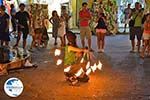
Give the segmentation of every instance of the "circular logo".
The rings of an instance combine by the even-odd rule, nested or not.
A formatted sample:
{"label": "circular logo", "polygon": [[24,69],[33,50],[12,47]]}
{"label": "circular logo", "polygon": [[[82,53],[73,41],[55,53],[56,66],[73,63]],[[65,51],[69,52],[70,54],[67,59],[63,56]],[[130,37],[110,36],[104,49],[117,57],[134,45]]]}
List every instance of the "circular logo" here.
{"label": "circular logo", "polygon": [[17,97],[22,93],[23,89],[23,83],[21,82],[22,81],[17,78],[10,78],[5,82],[4,86],[4,90],[7,95],[11,97]]}

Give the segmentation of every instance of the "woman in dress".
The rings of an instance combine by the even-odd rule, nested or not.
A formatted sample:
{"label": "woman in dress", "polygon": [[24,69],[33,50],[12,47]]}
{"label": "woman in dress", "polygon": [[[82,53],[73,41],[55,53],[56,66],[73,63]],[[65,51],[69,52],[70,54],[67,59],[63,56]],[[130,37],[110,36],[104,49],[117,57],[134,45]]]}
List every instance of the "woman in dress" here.
{"label": "woman in dress", "polygon": [[65,20],[63,16],[61,16],[60,19],[58,31],[58,37],[60,37],[61,42],[61,46],[65,46],[65,39],[66,29]]}
{"label": "woman in dress", "polygon": [[56,10],[55,10],[52,12],[52,16],[49,20],[52,25],[52,36],[53,36],[55,40],[54,45],[57,45],[57,37],[58,33],[59,21],[59,17]]}

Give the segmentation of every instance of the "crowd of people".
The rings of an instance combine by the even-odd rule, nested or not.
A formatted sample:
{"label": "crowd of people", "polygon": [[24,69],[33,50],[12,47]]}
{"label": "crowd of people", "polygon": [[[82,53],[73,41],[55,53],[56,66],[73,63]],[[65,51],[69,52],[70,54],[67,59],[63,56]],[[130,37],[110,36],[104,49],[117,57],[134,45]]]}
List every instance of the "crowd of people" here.
{"label": "crowd of people", "polygon": [[[36,17],[33,21],[31,26],[31,19],[30,14],[26,11],[25,10],[25,4],[21,3],[19,6],[19,10],[17,13],[13,4],[11,4],[10,17],[5,11],[5,6],[1,4],[0,11],[0,39],[2,47],[4,45],[8,46],[9,45],[10,37],[9,38],[10,33],[16,33],[17,31],[16,38],[17,38],[16,43],[13,47],[17,47],[19,43],[22,34],[23,42],[23,47],[25,50],[26,46],[26,40],[28,36],[29,32],[29,30],[31,27],[33,28],[32,41],[30,49],[32,50],[32,48],[36,46],[40,46],[43,42],[45,48],[46,46],[47,48],[47,43],[49,39],[47,31],[47,25],[45,19],[39,18],[41,17]],[[135,52],[135,45],[136,47],[135,39],[135,35],[137,38],[137,48],[138,46],[137,52],[140,52],[141,42],[142,38],[143,40],[143,46],[144,48],[142,50],[141,57],[144,57],[144,54],[145,50],[148,50],[149,40],[149,13],[145,15],[144,14],[144,10],[139,2],[135,2],[135,8],[130,8],[131,3],[127,5],[129,6],[124,10],[125,18],[125,31],[126,29],[127,24],[129,24],[130,32],[131,48],[132,48],[130,52]],[[52,36],[55,40],[53,45],[57,45],[57,38],[59,37],[61,41],[61,46],[65,46],[66,44],[66,40],[65,35],[69,30],[68,23],[71,16],[68,15],[65,11],[66,10],[62,10],[62,15],[61,13],[60,17],[55,9],[52,13],[52,16],[49,20],[48,16],[47,18],[52,25]],[[82,3],[82,8],[79,13],[79,20],[80,36],[81,40],[82,48],[85,48],[87,46],[90,51],[94,51],[91,47],[91,39],[92,33],[90,28],[89,23],[92,17],[90,10],[86,7],[89,5],[85,2]],[[95,27],[97,39],[97,43],[98,51],[100,53],[104,52],[105,42],[105,35],[107,32],[107,20],[108,20],[103,12],[104,11],[100,11],[97,19],[96,22],[97,23]],[[11,17],[12,28],[12,32],[9,32],[9,21]],[[134,26],[133,23],[131,26],[131,21],[134,22]],[[87,45],[85,44],[85,40],[87,40]]]}
{"label": "crowd of people", "polygon": [[[140,57],[144,58],[145,52],[146,50],[147,52],[147,54],[150,55],[150,51],[149,47],[150,39],[149,34],[150,36],[150,26],[149,19],[150,13],[146,13],[145,15],[144,10],[145,9],[141,7],[143,6],[138,2],[135,3],[135,8],[130,8],[131,4],[128,4],[128,7],[124,10],[125,18],[125,24],[124,33],[126,30],[126,26],[129,25],[129,26],[131,45],[132,48],[130,52],[133,53],[135,52],[135,46],[137,46],[137,52],[140,53]],[[142,44],[143,46],[142,51],[140,47],[141,47],[141,41],[142,39]],[[137,39],[137,43],[136,45],[135,36]]]}
{"label": "crowd of people", "polygon": [[[69,32],[69,28],[68,23],[71,16],[68,15],[65,11],[59,16],[56,10],[52,11],[52,17],[50,18],[41,19],[40,17],[36,17],[31,24],[31,19],[30,14],[26,11],[25,10],[25,4],[21,3],[19,6],[19,10],[17,13],[13,4],[11,6],[10,17],[5,11],[5,6],[3,5],[0,6],[0,38],[1,46],[9,46],[10,37],[9,35],[13,33],[13,34],[17,35],[16,38],[17,38],[16,43],[13,47],[17,47],[19,43],[21,37],[22,35],[23,41],[23,48],[26,49],[26,42],[29,33],[29,29],[32,27],[34,30],[32,36],[32,42],[30,48],[31,51],[33,47],[40,46],[43,44],[46,49],[49,38],[47,31],[48,27],[48,22],[52,24],[52,36],[54,39],[54,43],[55,47],[58,43],[57,42],[57,38],[60,38],[61,42],[61,46],[67,48],[67,53],[65,57],[65,65],[70,66],[74,66],[75,63],[76,65],[76,56],[80,55],[75,55],[85,52],[87,53],[88,51],[92,52],[93,50],[91,46],[92,45],[91,41],[92,33],[90,28],[89,23],[92,17],[90,10],[86,7],[89,5],[85,2],[82,3],[82,8],[79,13],[79,20],[80,36],[82,47],[82,48],[77,47],[76,42],[76,38],[75,34],[70,31]],[[144,16],[143,10],[140,3],[136,1],[135,6],[135,8],[131,9],[129,4],[127,9],[125,9],[125,30],[128,23],[129,24],[130,32],[131,48],[132,48],[130,52],[133,53],[135,52],[135,48],[136,44],[135,39],[135,35],[137,38],[137,52],[140,53],[140,57],[144,58],[146,51],[150,56],[150,13],[145,14]],[[99,14],[98,19],[97,17],[95,28],[96,32],[97,42],[98,53],[102,53],[104,52],[105,44],[105,36],[107,32],[107,19],[103,11],[100,11]],[[65,73],[69,80],[76,83],[77,77],[72,77],[74,75],[73,73]],[[12,27],[12,32],[9,32],[9,26],[10,28],[9,21],[11,17]],[[143,47],[141,52],[140,46],[141,48],[141,40],[143,40]],[[88,80],[88,76],[84,75],[85,78]],[[82,53],[79,57],[83,56]],[[66,43],[66,40],[68,40],[68,43]],[[86,42],[85,41],[87,40],[87,44],[85,44]],[[71,74],[71,79],[69,78]],[[132,20],[132,24],[131,26],[131,22]]]}

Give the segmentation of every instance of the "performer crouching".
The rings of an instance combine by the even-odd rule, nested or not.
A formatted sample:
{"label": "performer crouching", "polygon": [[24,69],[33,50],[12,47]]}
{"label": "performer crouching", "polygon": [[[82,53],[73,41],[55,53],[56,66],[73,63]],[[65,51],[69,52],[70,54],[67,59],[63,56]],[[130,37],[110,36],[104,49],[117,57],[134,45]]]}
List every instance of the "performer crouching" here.
{"label": "performer crouching", "polygon": [[64,73],[66,77],[66,80],[70,82],[71,82],[72,85],[74,85],[80,81],[81,82],[88,82],[89,78],[87,74],[86,76],[86,65],[89,59],[90,59],[89,54],[88,48],[86,48],[82,49],[77,47],[76,42],[76,35],[70,31],[68,33],[67,31],[66,37],[68,41],[68,45],[65,48],[64,64]]}

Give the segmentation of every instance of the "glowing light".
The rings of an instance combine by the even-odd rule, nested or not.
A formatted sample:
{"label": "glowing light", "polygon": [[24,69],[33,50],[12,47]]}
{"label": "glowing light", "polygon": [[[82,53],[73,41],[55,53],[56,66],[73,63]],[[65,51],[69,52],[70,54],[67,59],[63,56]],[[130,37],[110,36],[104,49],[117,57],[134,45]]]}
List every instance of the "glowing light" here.
{"label": "glowing light", "polygon": [[84,59],[83,57],[80,62],[81,63],[83,63]]}
{"label": "glowing light", "polygon": [[100,71],[102,68],[102,62],[101,64],[100,60],[97,66],[97,67]]}
{"label": "glowing light", "polygon": [[95,72],[97,68],[96,62],[93,66],[91,66],[92,71]]}
{"label": "glowing light", "polygon": [[86,66],[86,69],[89,69],[90,65],[90,61],[89,60]]}
{"label": "glowing light", "polygon": [[82,68],[74,75],[77,77],[78,77],[84,72]]}
{"label": "glowing light", "polygon": [[60,56],[61,52],[61,50],[57,49],[55,51],[55,56]]}
{"label": "glowing light", "polygon": [[64,72],[69,72],[71,68],[71,66],[70,66],[66,68],[65,67]]}
{"label": "glowing light", "polygon": [[86,75],[89,75],[91,72],[92,71],[90,67],[86,72]]}
{"label": "glowing light", "polygon": [[56,65],[58,65],[62,64],[62,60],[60,59],[58,59]]}

